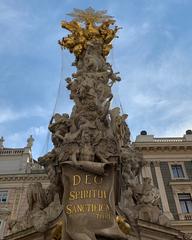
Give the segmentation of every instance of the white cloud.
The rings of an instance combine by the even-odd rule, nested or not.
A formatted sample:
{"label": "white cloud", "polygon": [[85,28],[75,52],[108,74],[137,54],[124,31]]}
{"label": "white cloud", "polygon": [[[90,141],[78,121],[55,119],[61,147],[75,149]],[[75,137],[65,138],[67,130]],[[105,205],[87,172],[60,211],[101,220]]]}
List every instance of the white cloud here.
{"label": "white cloud", "polygon": [[49,111],[45,109],[40,106],[36,106],[32,107],[29,109],[22,110],[20,111],[12,108],[8,106],[0,106],[0,123],[4,123],[6,122],[13,121],[25,118],[34,117],[48,117],[50,113],[49,112]]}
{"label": "white cloud", "polygon": [[165,111],[163,115],[160,119],[164,121],[172,119],[174,119],[176,122],[181,121],[186,118],[190,118],[191,115],[192,117],[192,99],[191,101],[187,100],[189,101],[182,100],[184,101],[179,101],[179,99],[174,101],[174,100],[165,107]]}
{"label": "white cloud", "polygon": [[22,5],[18,5],[13,1],[0,1],[0,21],[1,31],[3,31],[3,34],[1,34],[0,45],[0,53],[4,53],[8,55],[10,52],[12,56],[13,55],[17,53],[22,54],[25,52],[26,48],[31,43],[28,38],[31,30],[38,26],[38,20],[40,24],[40,19],[35,19],[37,18],[35,14],[30,14],[29,10],[25,7]]}
{"label": "white cloud", "polygon": [[26,146],[27,144],[27,138],[31,135],[32,135],[35,141],[32,149],[33,155],[36,159],[41,155],[42,155],[48,151],[50,142],[50,133],[49,133],[47,125],[43,125],[38,127],[33,127],[33,126],[28,129],[27,129],[24,131],[16,132],[6,136],[5,139],[5,147],[17,148],[21,147],[22,148]]}
{"label": "white cloud", "polygon": [[179,122],[175,122],[174,124],[170,124],[168,128],[164,131],[161,134],[162,137],[181,137],[185,134],[186,130],[191,129],[192,131],[192,118],[190,115],[189,118],[186,120],[182,121],[182,120]]}
{"label": "white cloud", "polygon": [[144,94],[140,92],[139,94],[138,92],[138,94],[134,96],[133,101],[134,106],[136,104],[138,108],[141,108],[139,107],[144,108],[142,107],[147,108],[155,106],[156,107],[160,106],[161,107],[166,105],[167,103],[167,101],[166,100],[162,100],[156,96],[144,95]]}
{"label": "white cloud", "polygon": [[148,22],[146,21],[141,24],[127,25],[125,22],[119,23],[119,26],[124,26],[119,31],[117,34],[118,36],[118,38],[113,40],[113,45],[115,49],[123,49],[127,48],[127,49],[131,46],[129,45],[134,45],[134,47],[138,47],[134,44],[139,40],[140,40],[146,36],[149,32],[153,30],[153,28],[151,24]]}
{"label": "white cloud", "polygon": [[47,126],[41,126],[37,127],[31,127],[28,129],[24,131],[18,132],[16,132],[7,136],[5,141],[9,143],[9,146],[14,147],[22,146],[23,148],[25,145],[25,141],[27,144],[27,139],[31,134],[35,139],[36,140],[41,137],[46,135],[48,131],[48,130]]}
{"label": "white cloud", "polygon": [[39,127],[31,127],[28,131],[28,133],[36,136],[37,137],[43,135],[45,135],[48,131],[48,127],[46,126],[41,126]]}
{"label": "white cloud", "polygon": [[20,16],[19,12],[14,8],[10,7],[9,3],[8,5],[8,0],[7,2],[5,1],[1,1],[0,4],[0,13],[1,11],[0,18],[0,22],[6,24],[8,24],[10,20],[11,21],[18,19]]}

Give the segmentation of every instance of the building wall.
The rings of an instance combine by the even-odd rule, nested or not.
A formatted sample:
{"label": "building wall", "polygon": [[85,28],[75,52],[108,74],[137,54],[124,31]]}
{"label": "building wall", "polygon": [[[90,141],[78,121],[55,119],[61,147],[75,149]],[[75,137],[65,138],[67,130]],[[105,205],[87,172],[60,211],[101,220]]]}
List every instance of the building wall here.
{"label": "building wall", "polygon": [[14,155],[14,153],[9,155],[0,155],[0,174],[12,174],[21,173],[25,173],[28,159],[29,159],[29,156],[23,156],[23,155],[22,151],[20,154]]}
{"label": "building wall", "polygon": [[[172,138],[156,138],[152,135],[148,135],[146,134],[137,136],[136,140],[133,144],[135,148],[143,153],[144,158],[147,162],[148,170],[148,177],[152,177],[154,186],[158,187],[160,192],[162,207],[165,214],[170,218],[172,226],[189,233],[192,233],[192,210],[188,213],[183,212],[179,198],[179,194],[183,194],[185,193],[190,194],[192,203],[192,134],[186,134],[182,137]],[[172,169],[174,165],[179,165],[179,169],[181,168],[183,172],[183,177],[175,177]],[[146,173],[142,175],[146,178]]]}
{"label": "building wall", "polygon": [[28,207],[27,200],[27,191],[28,185],[34,182],[41,182],[44,188],[45,188],[49,185],[49,181],[46,174],[34,174],[30,173],[32,174],[14,175],[0,176],[0,191],[4,190],[8,191],[8,198],[6,203],[0,203],[0,208],[3,209],[7,209],[10,213],[2,217],[0,213],[0,217],[4,222],[4,229],[2,229],[3,235],[6,235],[8,232],[8,222],[11,220],[15,220],[22,217],[25,213]]}
{"label": "building wall", "polygon": [[31,148],[29,145],[23,148],[18,149],[4,148],[1,144],[0,153],[0,195],[3,191],[8,193],[6,202],[0,202],[0,240],[9,233],[8,226],[8,222],[11,220],[15,220],[22,217],[25,213],[28,207],[27,200],[27,189],[30,184],[36,182],[41,182],[44,188],[45,188],[49,185],[49,181],[47,176],[42,168],[38,165],[33,163]]}

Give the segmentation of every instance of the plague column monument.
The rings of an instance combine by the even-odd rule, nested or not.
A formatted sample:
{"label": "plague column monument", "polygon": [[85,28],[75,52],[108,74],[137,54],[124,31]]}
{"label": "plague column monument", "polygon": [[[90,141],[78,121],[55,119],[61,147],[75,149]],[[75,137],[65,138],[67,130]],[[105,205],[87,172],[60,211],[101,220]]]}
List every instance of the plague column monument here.
{"label": "plague column monument", "polygon": [[[24,217],[17,221],[10,222],[10,230],[12,234],[5,239],[87,240],[128,239],[178,239],[174,230],[170,230],[170,238],[167,234],[169,222],[167,217],[163,215],[160,209],[160,199],[158,190],[152,186],[149,177],[139,181],[139,176],[144,163],[141,154],[135,151],[130,142],[130,132],[126,122],[127,114],[121,114],[118,107],[112,109],[110,105],[113,95],[111,89],[114,83],[121,80],[117,73],[113,72],[112,66],[105,60],[112,47],[111,43],[119,29],[115,24],[113,17],[106,15],[106,11],[96,11],[89,7],[85,11],[76,9],[69,15],[73,18],[71,22],[62,21],[61,26],[71,32],[58,43],[75,55],[75,61],[71,64],[76,67],[76,72],[66,79],[67,88],[70,92],[70,97],[74,102],[71,115],[55,113],[49,126],[52,137],[54,148],[44,156],[39,158],[39,162],[45,169],[50,179],[50,186],[44,190],[40,182],[31,184],[28,190],[28,202],[29,208]],[[33,234],[39,233],[38,237],[34,235],[17,238],[19,232],[21,233],[27,229],[33,229]],[[151,238],[141,238],[142,225],[145,231]],[[153,233],[157,228],[159,232],[159,238],[157,232]]]}
{"label": "plague column monument", "polygon": [[[52,138],[54,146],[51,159],[52,163],[55,167],[57,172],[60,176],[63,188],[63,193],[62,202],[64,210],[64,218],[66,234],[64,240],[68,235],[70,239],[82,240],[106,238],[119,239],[127,239],[126,235],[120,230],[116,221],[116,205],[118,204],[120,195],[120,154],[129,154],[129,130],[125,121],[127,115],[120,116],[119,108],[110,109],[110,103],[113,96],[111,90],[112,85],[121,79],[113,71],[111,65],[106,62],[106,57],[109,53],[112,47],[111,42],[116,36],[119,27],[110,28],[115,22],[111,16],[107,16],[105,11],[101,11],[97,12],[90,8],[84,11],[75,9],[73,13],[69,14],[74,18],[71,22],[62,21],[62,27],[72,32],[68,36],[62,39],[59,43],[62,47],[66,48],[75,55],[75,60],[73,64],[77,68],[77,72],[73,74],[71,78],[66,78],[67,86],[71,93],[70,97],[75,103],[71,115],[60,115],[56,114],[49,128],[52,133]],[[45,167],[50,164],[47,158],[49,154],[39,160]]]}

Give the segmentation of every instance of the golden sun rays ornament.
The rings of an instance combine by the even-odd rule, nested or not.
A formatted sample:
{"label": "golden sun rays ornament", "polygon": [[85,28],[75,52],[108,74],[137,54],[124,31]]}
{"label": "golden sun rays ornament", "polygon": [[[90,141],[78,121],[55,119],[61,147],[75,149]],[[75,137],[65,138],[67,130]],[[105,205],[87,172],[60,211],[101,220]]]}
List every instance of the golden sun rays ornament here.
{"label": "golden sun rays ornament", "polygon": [[89,22],[93,24],[96,23],[102,23],[109,20],[112,20],[113,18],[112,16],[106,15],[107,11],[106,10],[102,11],[97,11],[90,7],[84,10],[77,9],[75,8],[73,12],[66,15],[73,17],[74,21],[87,23]]}
{"label": "golden sun rays ornament", "polygon": [[94,45],[98,43],[102,46],[102,54],[104,57],[108,55],[112,47],[111,41],[116,37],[116,34],[119,29],[116,25],[113,29],[111,26],[114,25],[115,21],[112,16],[106,15],[106,11],[96,11],[90,7],[85,10],[75,9],[72,13],[66,14],[74,18],[70,22],[64,21],[61,22],[61,27],[66,29],[72,33],[58,42],[63,48],[67,48],[71,53],[74,53],[77,59],[83,54],[89,44],[93,44]]}

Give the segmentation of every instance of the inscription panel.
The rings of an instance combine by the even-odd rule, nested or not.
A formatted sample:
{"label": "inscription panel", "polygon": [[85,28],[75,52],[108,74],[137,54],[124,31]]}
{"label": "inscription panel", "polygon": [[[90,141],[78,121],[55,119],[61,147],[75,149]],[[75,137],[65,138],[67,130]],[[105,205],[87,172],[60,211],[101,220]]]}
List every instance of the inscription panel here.
{"label": "inscription panel", "polygon": [[[77,231],[82,231],[83,227],[90,231],[99,229],[108,228],[113,226],[115,221],[115,215],[114,208],[115,210],[113,185],[114,179],[114,171],[112,166],[107,170],[106,175],[102,176],[97,175],[93,174],[73,168],[71,165],[65,164],[63,167],[63,179],[65,195],[64,204],[64,209],[67,226],[67,230],[70,232]],[[76,223],[76,226],[73,225]]]}

